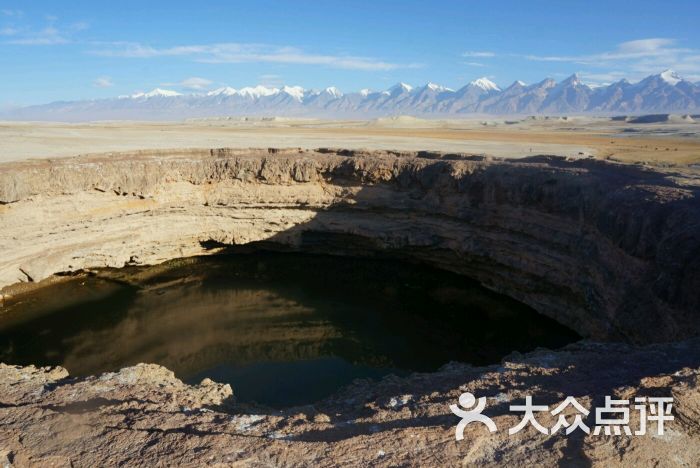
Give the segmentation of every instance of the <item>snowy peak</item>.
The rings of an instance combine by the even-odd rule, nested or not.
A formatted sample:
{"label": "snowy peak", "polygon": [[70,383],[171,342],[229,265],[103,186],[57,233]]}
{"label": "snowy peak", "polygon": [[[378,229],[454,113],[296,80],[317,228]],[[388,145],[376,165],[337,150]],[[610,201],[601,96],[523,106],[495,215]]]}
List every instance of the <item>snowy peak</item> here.
{"label": "snowy peak", "polygon": [[343,96],[343,93],[339,91],[336,87],[329,87],[324,90],[324,93],[328,94],[334,98],[338,98]]}
{"label": "snowy peak", "polygon": [[566,88],[591,88],[582,82],[578,73],[575,73],[560,82],[555,86],[559,89]]}
{"label": "snowy peak", "polygon": [[556,81],[550,78],[546,78],[540,82],[533,86],[537,88],[548,89],[553,88],[557,85]]}
{"label": "snowy peak", "polygon": [[181,96],[182,94],[178,92],[174,91],[157,88],[145,94],[145,97],[168,97]]}
{"label": "snowy peak", "polygon": [[507,89],[506,87],[506,91],[510,91],[520,89],[525,87],[526,85],[527,84],[522,81],[518,80],[515,80]]}
{"label": "snowy peak", "polygon": [[412,86],[402,82],[395,85],[387,91],[391,94],[409,93],[413,90]]}
{"label": "snowy peak", "polygon": [[206,95],[209,96],[232,96],[238,94],[237,90],[231,87],[222,87],[217,89],[216,89],[207,93]]}
{"label": "snowy peak", "polygon": [[300,86],[285,86],[282,88],[282,92],[287,94],[300,102],[303,98],[305,93],[305,89]]}
{"label": "snowy peak", "polygon": [[276,95],[281,91],[276,88],[269,88],[259,85],[255,87],[246,87],[242,88],[237,92],[242,96],[244,96],[256,99],[266,96]]}
{"label": "snowy peak", "polygon": [[175,91],[156,88],[151,91],[146,93],[137,93],[130,96],[130,97],[135,99],[146,98],[146,99],[156,97],[169,97],[182,96],[182,94]]}
{"label": "snowy peak", "polygon": [[607,85],[592,87],[581,82],[579,76],[575,74],[558,83],[550,78],[531,85],[516,81],[503,91],[487,77],[475,80],[456,91],[431,82],[414,89],[408,84],[400,83],[385,91],[375,92],[365,89],[345,97],[336,87],[330,87],[316,91],[309,91],[299,86],[269,87],[261,85],[238,89],[223,87],[201,94],[182,95],[175,91],[159,88],[113,99],[101,99],[85,101],[59,102],[21,108],[3,114],[3,118],[26,120],[56,119],[70,121],[105,119],[175,119],[192,117],[229,115],[244,116],[271,115],[339,118],[343,117],[362,118],[402,114],[409,115],[464,115],[472,113],[502,115],[555,115],[577,113],[607,114],[614,113],[700,113],[700,86],[684,79],[673,71],[667,70],[633,83],[623,80]]}
{"label": "snowy peak", "polygon": [[575,73],[570,76],[561,82],[560,85],[567,86],[573,86],[575,87],[583,85],[578,74],[576,73]]}
{"label": "snowy peak", "polygon": [[440,92],[453,91],[452,89],[442,86],[432,82],[428,82],[424,87],[424,89],[436,92]]}
{"label": "snowy peak", "polygon": [[485,91],[500,91],[500,88],[493,82],[485,77],[483,77],[478,79],[471,82],[470,85],[477,87]]}
{"label": "snowy peak", "polygon": [[675,71],[668,69],[658,75],[660,79],[672,86],[674,86],[683,80]]}

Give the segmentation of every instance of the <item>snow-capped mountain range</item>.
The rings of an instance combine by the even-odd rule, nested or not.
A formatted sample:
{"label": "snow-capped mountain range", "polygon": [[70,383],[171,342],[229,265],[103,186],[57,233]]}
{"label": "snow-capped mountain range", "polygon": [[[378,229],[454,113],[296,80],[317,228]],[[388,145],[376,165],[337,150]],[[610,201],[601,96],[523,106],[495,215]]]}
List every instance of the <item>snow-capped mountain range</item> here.
{"label": "snow-capped mountain range", "polygon": [[678,112],[683,113],[700,111],[700,83],[688,82],[670,69],[632,84],[624,79],[606,86],[592,87],[585,84],[575,74],[558,83],[550,78],[531,85],[518,81],[503,89],[487,78],[480,78],[456,90],[432,83],[417,88],[402,82],[384,91],[363,90],[345,94],[333,86],[322,90],[307,90],[299,86],[269,87],[261,85],[237,89],[224,87],[206,93],[188,94],[162,89],[110,99],[68,102],[64,101],[16,109],[0,116],[7,119],[72,121],[78,120],[125,119],[141,120],[223,116],[275,116],[368,118],[401,114],[447,116],[474,114],[512,115],[589,113],[594,114],[628,114]]}

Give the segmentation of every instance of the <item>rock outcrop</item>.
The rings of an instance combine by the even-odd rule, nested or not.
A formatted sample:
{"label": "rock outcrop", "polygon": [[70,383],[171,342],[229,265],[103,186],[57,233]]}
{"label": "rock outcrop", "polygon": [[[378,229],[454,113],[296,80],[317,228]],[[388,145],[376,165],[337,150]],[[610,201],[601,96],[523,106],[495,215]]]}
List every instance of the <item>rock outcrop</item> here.
{"label": "rock outcrop", "polygon": [[[478,368],[452,362],[434,373],[398,378],[390,375],[379,382],[358,381],[335,396],[316,404],[279,411],[237,406],[230,387],[205,380],[198,386],[186,386],[163,367],[143,364],[97,377],[72,380],[62,368],[38,368],[0,365],[0,460],[7,466],[27,467],[60,466],[447,466],[696,466],[700,456],[700,339],[680,343],[634,347],[618,344],[577,343],[555,352],[543,350],[507,358],[499,365]],[[673,420],[665,423],[664,435],[659,435],[655,422],[649,422],[646,435],[612,436],[576,433],[542,434],[530,426],[511,436],[507,430],[520,422],[523,414],[509,410],[510,405],[521,405],[529,394],[535,403],[553,409],[570,395],[592,413],[583,420],[591,429],[595,426],[593,408],[603,406],[605,396],[632,400],[636,397],[673,397]],[[449,411],[464,391],[488,400],[484,414],[493,419],[498,431],[491,433],[480,423],[467,425],[463,440],[455,441],[455,427],[460,420]],[[545,429],[555,425],[558,417],[546,412],[535,415]],[[629,424],[635,431],[639,426],[639,412],[632,410]],[[564,413],[571,421],[576,413],[570,408]]]}
{"label": "rock outcrop", "polygon": [[575,160],[544,156],[518,160],[493,159],[459,154],[375,152],[336,150],[217,150],[152,151],[86,156],[52,161],[38,160],[0,165],[0,283],[6,293],[18,290],[17,283],[37,282],[54,274],[98,267],[157,263],[174,258],[214,252],[227,246],[240,245],[357,255],[383,254],[421,261],[475,278],[487,287],[516,298],[590,338],[644,343],[689,338],[700,331],[700,172],[691,168],[662,168],[587,159]]}

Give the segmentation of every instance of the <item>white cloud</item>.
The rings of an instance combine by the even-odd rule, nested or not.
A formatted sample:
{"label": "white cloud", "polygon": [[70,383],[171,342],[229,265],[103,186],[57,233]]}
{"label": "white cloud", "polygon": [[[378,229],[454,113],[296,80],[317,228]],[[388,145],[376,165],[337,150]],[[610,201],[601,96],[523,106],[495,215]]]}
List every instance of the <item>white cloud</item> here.
{"label": "white cloud", "polygon": [[20,45],[51,45],[64,44],[69,42],[69,40],[63,33],[53,26],[50,26],[36,32],[32,32],[22,35],[22,37],[8,41],[9,44]]}
{"label": "white cloud", "polygon": [[73,32],[83,31],[84,30],[89,29],[90,25],[86,22],[84,21],[80,21],[74,23],[70,25],[68,29]]}
{"label": "white cloud", "polygon": [[620,80],[627,77],[628,73],[621,71],[607,71],[593,72],[579,71],[578,74],[583,82],[591,86],[604,86]]}
{"label": "white cloud", "polygon": [[93,86],[101,88],[106,88],[114,86],[114,84],[110,77],[104,76],[98,78],[94,80],[93,85]]}
{"label": "white cloud", "polygon": [[484,67],[485,65],[485,64],[478,62],[464,62],[465,65],[475,67]]}
{"label": "white cloud", "polygon": [[486,51],[467,51],[469,52],[465,52],[461,55],[464,57],[481,58],[488,58],[493,57],[496,55],[494,52]]}
{"label": "white cloud", "polygon": [[208,88],[212,83],[212,81],[204,78],[196,77],[192,77],[184,80],[179,83],[179,86],[189,89],[196,90],[202,90]]}
{"label": "white cloud", "polygon": [[398,64],[367,57],[316,54],[310,53],[298,48],[286,46],[275,46],[263,44],[231,43],[224,43],[205,45],[191,45],[162,48],[157,48],[137,43],[116,43],[109,47],[104,47],[92,51],[93,54],[112,57],[139,58],[166,57],[186,57],[198,62],[207,63],[244,63],[248,62],[288,64],[319,65],[335,68],[372,71],[386,71],[401,68],[418,68],[422,64]]}
{"label": "white cloud", "polygon": [[284,84],[282,76],[274,74],[263,74],[258,77],[258,81],[261,85],[269,87],[280,87]]}
{"label": "white cloud", "polygon": [[567,56],[550,56],[528,55],[524,56],[529,60],[542,61],[567,62],[573,62],[585,64],[592,64],[602,61],[617,61],[638,59],[654,57],[667,57],[687,53],[692,51],[691,49],[679,48],[674,47],[676,41],[674,39],[662,38],[649,38],[651,39],[634,40],[621,43],[613,50],[594,54]]}
{"label": "white cloud", "polygon": [[23,16],[23,14],[24,14],[22,10],[14,9],[2,9],[0,12],[3,16],[14,17],[18,18]]}
{"label": "white cloud", "polygon": [[64,27],[60,27],[55,24],[57,18],[53,17],[47,17],[48,25],[42,29],[36,30],[24,27],[23,28],[9,27],[0,30],[0,35],[12,36],[11,40],[5,41],[6,44],[35,46],[36,45],[57,45],[70,43],[74,34],[89,28],[89,24],[85,22],[76,22]]}
{"label": "white cloud", "polygon": [[[675,39],[667,38],[648,38],[620,43],[614,49],[591,54],[566,56],[556,56],[526,55],[521,57],[534,61],[573,63],[589,67],[588,71],[582,71],[582,76],[588,76],[599,82],[617,81],[625,75],[633,81],[669,68],[687,76],[688,80],[700,76],[700,50],[680,47]],[[615,68],[624,68],[627,73],[608,71]]]}
{"label": "white cloud", "polygon": [[652,38],[648,39],[634,40],[619,44],[617,50],[622,54],[629,54],[633,55],[654,53],[658,51],[662,51],[674,45],[675,41],[674,39],[664,38]]}

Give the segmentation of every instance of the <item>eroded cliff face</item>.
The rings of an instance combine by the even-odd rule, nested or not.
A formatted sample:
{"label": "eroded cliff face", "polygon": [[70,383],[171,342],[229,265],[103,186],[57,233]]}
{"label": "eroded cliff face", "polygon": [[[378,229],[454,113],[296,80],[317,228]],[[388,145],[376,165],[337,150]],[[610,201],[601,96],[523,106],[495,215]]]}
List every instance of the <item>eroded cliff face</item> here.
{"label": "eroded cliff face", "polygon": [[643,342],[671,340],[697,335],[700,328],[700,174],[697,170],[626,165],[594,160],[569,161],[555,157],[535,157],[523,160],[497,160],[459,154],[374,152],[334,150],[235,150],[220,149],[119,153],[49,161],[40,160],[0,165],[0,284],[10,293],[18,282],[37,282],[56,273],[99,267],[157,263],[173,258],[216,252],[211,246],[252,245],[356,255],[385,254],[419,260],[475,278],[487,287],[514,297],[588,337]]}

